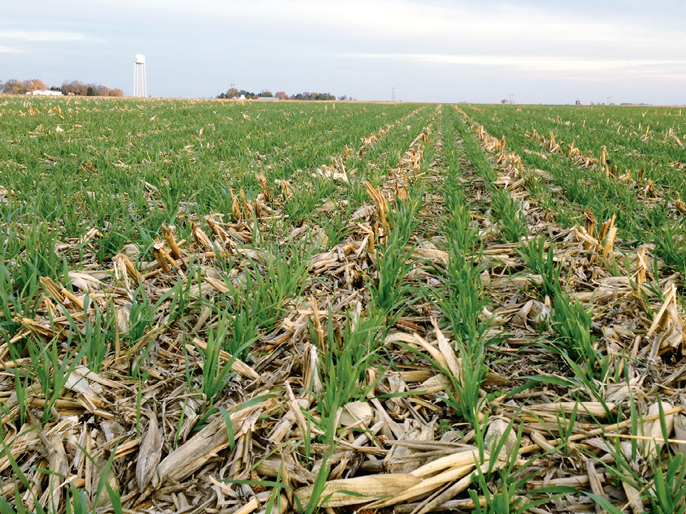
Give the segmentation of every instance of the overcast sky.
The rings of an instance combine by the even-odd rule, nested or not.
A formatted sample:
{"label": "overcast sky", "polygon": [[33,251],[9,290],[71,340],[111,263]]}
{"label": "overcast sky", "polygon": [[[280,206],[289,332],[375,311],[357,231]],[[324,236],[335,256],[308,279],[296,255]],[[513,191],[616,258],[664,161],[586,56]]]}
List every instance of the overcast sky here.
{"label": "overcast sky", "polygon": [[578,97],[583,103],[642,102],[657,104],[686,104],[686,3],[682,0],[611,0],[543,1],[341,0],[334,2],[304,0],[53,0],[0,0],[0,80],[39,78],[49,86],[76,79],[120,88],[132,94],[134,57],[139,52],[146,56],[149,95],[168,97],[214,97],[234,83],[239,89],[296,92],[313,91],[352,96],[360,100],[389,100],[392,86],[397,88],[397,98],[404,101],[469,102],[497,102],[512,95],[516,103],[573,103]]}

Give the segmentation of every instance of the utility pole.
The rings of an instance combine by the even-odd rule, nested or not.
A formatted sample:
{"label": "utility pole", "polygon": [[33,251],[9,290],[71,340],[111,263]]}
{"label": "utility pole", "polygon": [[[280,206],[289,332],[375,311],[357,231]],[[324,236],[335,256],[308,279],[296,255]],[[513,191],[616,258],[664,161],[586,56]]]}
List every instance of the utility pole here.
{"label": "utility pole", "polygon": [[391,101],[395,102],[396,100],[396,87],[392,87],[392,96]]}

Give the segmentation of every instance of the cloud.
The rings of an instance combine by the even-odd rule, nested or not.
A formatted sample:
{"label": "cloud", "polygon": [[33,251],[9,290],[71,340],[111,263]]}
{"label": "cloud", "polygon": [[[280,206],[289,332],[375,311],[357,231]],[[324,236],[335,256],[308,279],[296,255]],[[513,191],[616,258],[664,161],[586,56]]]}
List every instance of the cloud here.
{"label": "cloud", "polygon": [[670,31],[665,22],[674,21],[668,14],[647,22],[643,15],[647,8],[616,9],[612,15],[598,16],[598,9],[578,9],[553,3],[512,1],[480,2],[424,0],[341,0],[335,3],[312,0],[199,0],[190,5],[186,0],[103,0],[94,3],[81,0],[37,0],[29,6],[24,3],[10,4],[10,15],[29,17],[40,13],[45,19],[84,23],[113,24],[166,27],[176,30],[230,31],[235,34],[277,38],[285,36],[306,39],[339,38],[362,41],[405,41],[409,43],[420,37],[442,42],[476,40],[482,42],[519,41],[523,40],[586,41],[611,41],[628,37],[634,41],[647,37],[669,37]]}
{"label": "cloud", "polygon": [[[38,15],[53,28],[58,23],[98,37],[104,28],[112,39],[125,32],[138,40],[151,29],[161,38],[175,38],[201,34],[203,40],[210,38],[230,39],[236,44],[251,45],[256,42],[271,42],[274,46],[292,43],[311,49],[329,53],[333,49],[364,53],[386,53],[391,50],[398,53],[503,54],[539,55],[602,58],[612,60],[626,58],[679,58],[679,49],[686,45],[686,33],[674,26],[676,20],[684,21],[681,12],[656,13],[655,9],[634,5],[626,9],[614,4],[607,8],[587,6],[581,8],[538,0],[483,2],[428,0],[341,0],[337,2],[322,2],[315,0],[199,0],[190,6],[186,0],[102,0],[95,2],[80,0],[36,0],[38,7],[29,9],[23,2],[9,5],[10,17],[26,19]],[[15,37],[36,41],[74,41],[86,38],[81,32],[28,32],[14,32]]]}
{"label": "cloud", "polygon": [[353,54],[343,54],[339,57],[355,59],[366,59],[442,65],[492,66],[512,68],[525,71],[580,72],[614,71],[638,69],[660,69],[680,67],[686,66],[686,60],[610,60],[604,59],[594,60],[575,58],[554,58],[543,56],[465,55],[427,54],[373,54],[355,53]]}
{"label": "cloud", "polygon": [[92,38],[80,33],[76,32],[42,31],[28,31],[10,30],[0,32],[0,40],[8,40],[14,42],[68,42],[92,40]]}

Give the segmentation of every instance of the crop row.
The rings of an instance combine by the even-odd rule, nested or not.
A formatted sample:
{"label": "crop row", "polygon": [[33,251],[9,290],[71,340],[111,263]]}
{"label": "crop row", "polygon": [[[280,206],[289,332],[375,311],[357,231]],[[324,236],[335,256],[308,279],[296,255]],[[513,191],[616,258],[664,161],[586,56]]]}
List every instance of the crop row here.
{"label": "crop row", "polygon": [[[686,192],[686,184],[679,170],[683,165],[682,129],[681,114],[678,108],[671,109],[607,108],[557,110],[556,118],[551,117],[548,108],[523,107],[516,109],[505,109],[497,115],[476,109],[468,110],[470,115],[492,133],[505,136],[508,146],[517,150],[526,166],[551,172],[554,189],[540,192],[540,203],[557,211],[563,224],[571,224],[585,208],[597,219],[606,219],[615,216],[623,238],[627,240],[646,241],[656,245],[658,254],[677,269],[684,269],[683,226],[684,205],[681,199]],[[634,135],[634,129],[642,131],[640,138]]]}

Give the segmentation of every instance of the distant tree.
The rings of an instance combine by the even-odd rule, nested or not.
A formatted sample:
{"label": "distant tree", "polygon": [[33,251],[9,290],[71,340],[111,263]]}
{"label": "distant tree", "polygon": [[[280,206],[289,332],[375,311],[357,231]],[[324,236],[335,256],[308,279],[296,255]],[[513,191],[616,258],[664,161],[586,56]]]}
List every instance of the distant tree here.
{"label": "distant tree", "polygon": [[270,98],[274,96],[271,92],[267,90],[263,90],[259,95],[259,97],[261,97]]}
{"label": "distant tree", "polygon": [[5,82],[2,86],[2,93],[7,94],[25,94],[27,91],[27,87],[31,91],[39,89],[46,89],[46,86],[39,80],[35,79],[33,80],[21,81],[14,79],[10,79]]}
{"label": "distant tree", "polygon": [[501,102],[503,104],[507,104],[507,99],[502,99]]}
{"label": "distant tree", "polygon": [[299,93],[290,97],[290,99],[295,100],[336,100],[336,97],[328,93],[303,92],[304,93]]}
{"label": "distant tree", "polygon": [[216,98],[223,99],[229,99],[236,98],[239,96],[239,92],[235,87],[231,87],[226,93],[222,93]]}
{"label": "distant tree", "polygon": [[56,90],[61,90],[63,94],[68,95],[83,96],[120,97],[124,96],[123,91],[117,88],[111,89],[100,84],[95,83],[85,84],[79,81],[75,80],[70,82],[64,81],[61,88],[50,88]]}
{"label": "distant tree", "polygon": [[0,91],[6,94],[22,94],[29,92],[40,90],[46,90],[47,86],[39,79],[33,79],[24,81],[20,81],[15,79],[11,79],[2,84],[0,81]]}
{"label": "distant tree", "polygon": [[27,80],[24,85],[25,92],[30,92],[40,90],[47,90],[47,86],[39,79],[33,79],[31,80]]}
{"label": "distant tree", "polygon": [[282,92],[278,92],[275,94],[275,98],[278,100],[287,100],[288,98],[288,96],[285,92],[281,91]]}
{"label": "distant tree", "polygon": [[339,97],[338,100],[342,101],[346,101],[347,99],[347,95],[343,95]]}
{"label": "distant tree", "polygon": [[9,79],[4,83],[2,92],[5,94],[17,94],[17,88],[21,88],[23,86],[15,79]]}
{"label": "distant tree", "polygon": [[88,86],[77,80],[69,82],[65,81],[62,86],[62,90],[63,94],[68,95],[70,94],[78,96],[86,96]]}

